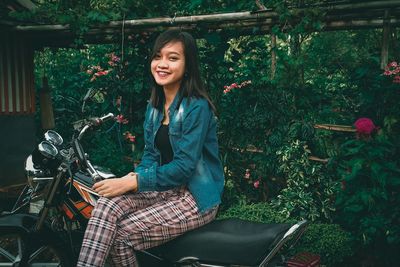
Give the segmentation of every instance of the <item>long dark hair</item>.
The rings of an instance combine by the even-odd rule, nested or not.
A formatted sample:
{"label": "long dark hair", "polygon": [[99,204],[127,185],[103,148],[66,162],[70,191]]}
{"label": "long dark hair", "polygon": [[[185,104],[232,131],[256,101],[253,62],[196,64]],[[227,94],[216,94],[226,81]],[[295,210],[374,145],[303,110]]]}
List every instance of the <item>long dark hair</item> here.
{"label": "long dark hair", "polygon": [[[206,99],[215,114],[216,110],[207,92],[201,79],[200,74],[198,54],[198,50],[196,42],[192,35],[186,32],[174,29],[172,29],[164,32],[159,35],[156,40],[152,50],[151,61],[156,55],[165,45],[171,42],[180,42],[183,44],[185,60],[185,71],[178,94],[182,97],[186,97],[190,100],[191,97],[202,97]],[[153,76],[151,74],[151,78],[153,85],[150,101],[152,106],[162,110],[162,105],[165,98],[163,87],[157,84]]]}

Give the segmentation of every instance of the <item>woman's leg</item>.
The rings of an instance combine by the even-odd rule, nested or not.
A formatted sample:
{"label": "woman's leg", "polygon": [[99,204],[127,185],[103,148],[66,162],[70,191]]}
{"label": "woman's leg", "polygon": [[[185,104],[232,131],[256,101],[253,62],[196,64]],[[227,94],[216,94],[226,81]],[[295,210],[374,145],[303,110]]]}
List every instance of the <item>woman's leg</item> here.
{"label": "woman's leg", "polygon": [[215,218],[217,211],[217,207],[203,214],[199,213],[196,203],[190,192],[186,189],[178,189],[180,190],[168,191],[163,194],[164,200],[128,215],[119,222],[113,246],[109,252],[115,266],[138,266],[135,255],[135,250],[141,250],[162,244],[188,231],[199,227],[211,221]]}
{"label": "woman's leg", "polygon": [[158,192],[143,192],[145,193],[127,194],[110,199],[101,197],[94,208],[85,233],[78,261],[77,266],[82,267],[96,267],[103,266],[111,246],[112,246],[118,223],[123,218],[129,214],[163,200],[162,195]]}

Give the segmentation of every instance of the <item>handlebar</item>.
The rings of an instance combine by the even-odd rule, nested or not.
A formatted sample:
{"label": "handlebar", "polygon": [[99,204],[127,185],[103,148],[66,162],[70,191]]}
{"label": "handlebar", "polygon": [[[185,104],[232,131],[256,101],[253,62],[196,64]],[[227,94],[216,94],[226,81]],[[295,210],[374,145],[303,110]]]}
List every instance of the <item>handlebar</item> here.
{"label": "handlebar", "polygon": [[114,119],[114,114],[112,113],[108,113],[108,114],[103,116],[99,118],[94,118],[92,122],[93,126],[98,126],[109,120]]}
{"label": "handlebar", "polygon": [[112,113],[107,113],[109,114],[103,116],[99,118],[94,118],[90,119],[88,123],[86,123],[82,129],[81,129],[77,138],[73,140],[72,144],[75,154],[78,158],[80,163],[89,173],[95,182],[101,180],[101,177],[87,158],[87,157],[80,143],[80,141],[88,129],[94,127],[99,126],[105,122],[109,120],[114,119],[114,114]]}
{"label": "handlebar", "polygon": [[81,139],[85,133],[89,128],[94,126],[98,126],[109,120],[114,119],[114,117],[115,117],[113,113],[108,113],[108,114],[103,116],[99,118],[92,118],[89,123],[88,123],[83,127],[79,133],[78,138],[78,140],[82,140]]}

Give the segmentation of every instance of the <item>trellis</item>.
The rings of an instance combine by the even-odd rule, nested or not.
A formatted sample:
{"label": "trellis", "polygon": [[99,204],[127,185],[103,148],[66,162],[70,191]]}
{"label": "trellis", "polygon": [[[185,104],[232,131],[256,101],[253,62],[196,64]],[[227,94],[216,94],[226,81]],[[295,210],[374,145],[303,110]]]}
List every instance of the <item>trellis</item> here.
{"label": "trellis", "polygon": [[[200,29],[204,29],[210,32],[233,31],[242,35],[257,34],[268,34],[272,32],[273,27],[278,27],[282,31],[287,31],[300,22],[302,17],[309,10],[315,8],[322,12],[319,18],[322,23],[319,29],[309,29],[315,31],[348,30],[370,28],[383,28],[381,64],[382,69],[387,63],[388,57],[389,38],[392,27],[400,26],[400,0],[348,2],[336,1],[322,5],[310,5],[302,7],[289,8],[290,18],[286,22],[279,21],[279,15],[275,10],[266,8],[256,1],[261,10],[253,11],[187,16],[168,18],[154,18],[114,21],[104,24],[92,26],[83,36],[85,43],[100,43],[115,42],[122,35],[149,32],[157,32],[169,28],[178,28],[196,33]],[[37,47],[50,46],[67,46],[71,44],[76,36],[71,29],[70,25],[10,25],[5,29],[21,34],[29,35]]]}

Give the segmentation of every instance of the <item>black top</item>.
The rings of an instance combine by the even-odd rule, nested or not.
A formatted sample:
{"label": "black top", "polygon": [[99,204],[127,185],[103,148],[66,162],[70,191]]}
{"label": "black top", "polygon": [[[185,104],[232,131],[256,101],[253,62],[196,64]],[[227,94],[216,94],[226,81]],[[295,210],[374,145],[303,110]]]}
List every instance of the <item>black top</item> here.
{"label": "black top", "polygon": [[173,153],[171,144],[169,138],[169,125],[165,125],[163,123],[157,132],[155,139],[155,143],[158,150],[160,151],[161,155],[161,165],[163,165],[172,161],[173,157]]}

